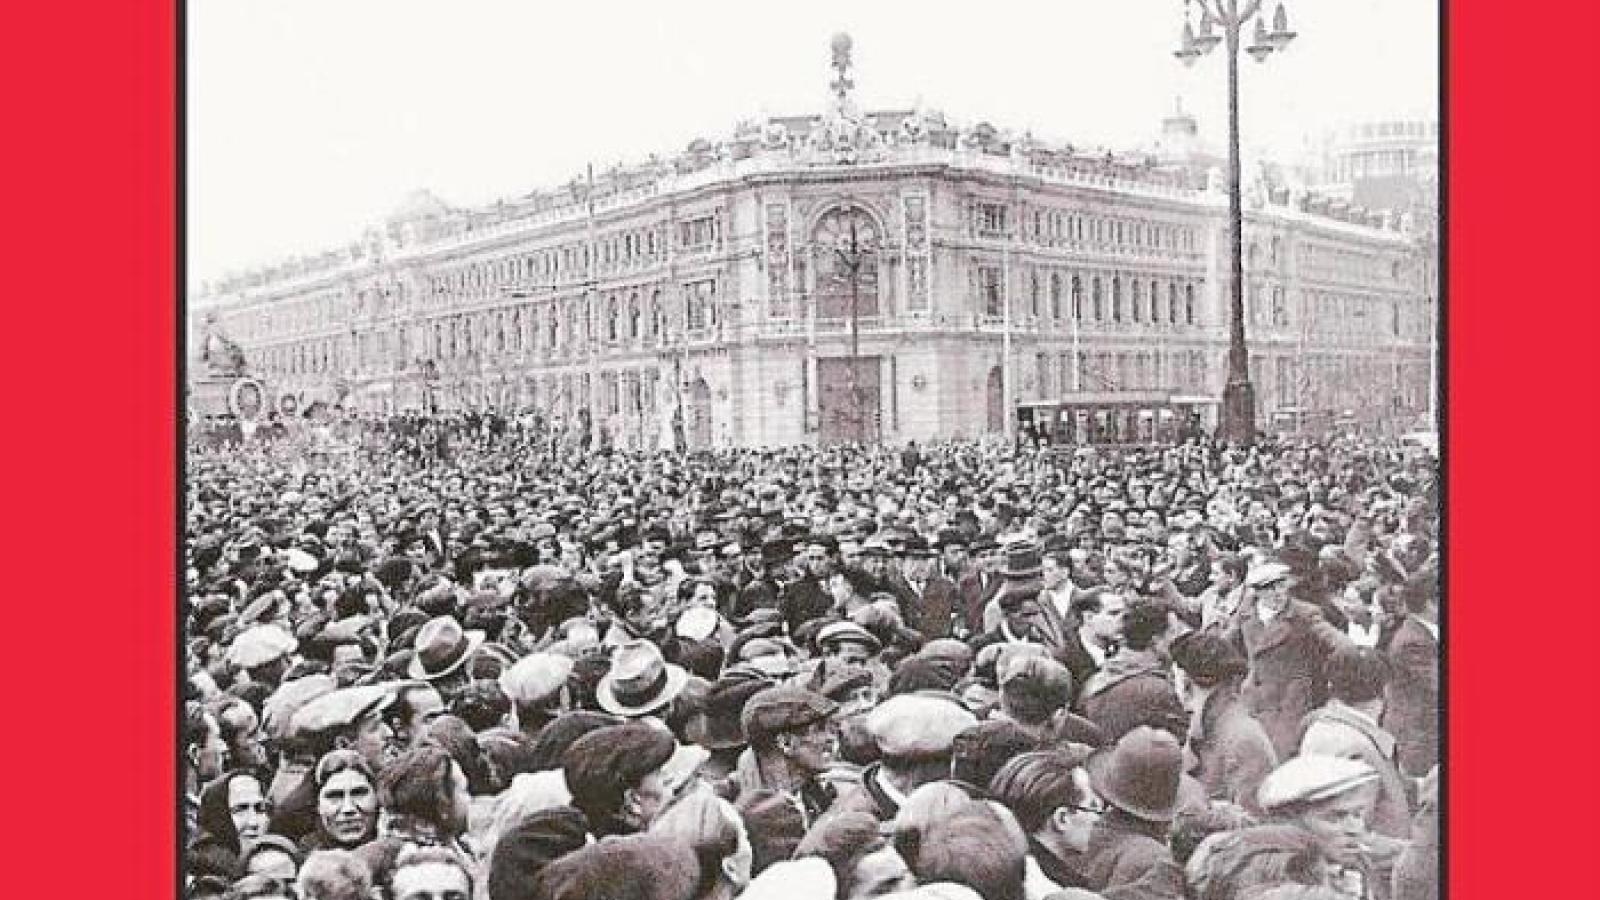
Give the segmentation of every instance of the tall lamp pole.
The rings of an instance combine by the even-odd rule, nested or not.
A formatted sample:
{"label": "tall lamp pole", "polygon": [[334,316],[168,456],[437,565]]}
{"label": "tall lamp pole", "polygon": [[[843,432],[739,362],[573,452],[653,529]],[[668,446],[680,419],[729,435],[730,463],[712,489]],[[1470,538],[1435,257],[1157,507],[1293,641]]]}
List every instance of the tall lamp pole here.
{"label": "tall lamp pole", "polygon": [[[1225,48],[1228,83],[1228,180],[1229,202],[1230,286],[1228,373],[1222,396],[1221,433],[1223,440],[1244,446],[1253,442],[1256,433],[1254,388],[1250,378],[1244,322],[1238,59],[1245,28],[1254,21],[1253,43],[1243,49],[1260,63],[1274,52],[1283,50],[1296,35],[1289,28],[1284,4],[1278,2],[1269,28],[1260,0],[1185,0],[1186,13],[1180,48],[1173,54],[1187,66],[1222,43]],[[1200,20],[1198,32],[1188,18],[1187,7],[1199,6]]]}
{"label": "tall lamp pole", "polygon": [[867,258],[878,251],[870,236],[861,236],[859,225],[860,208],[850,204],[842,208],[848,225],[834,248],[838,266],[849,279],[850,295],[850,385],[855,432],[854,437],[859,444],[868,442],[869,429],[865,408],[864,390],[859,380],[860,350],[860,282],[863,266]]}

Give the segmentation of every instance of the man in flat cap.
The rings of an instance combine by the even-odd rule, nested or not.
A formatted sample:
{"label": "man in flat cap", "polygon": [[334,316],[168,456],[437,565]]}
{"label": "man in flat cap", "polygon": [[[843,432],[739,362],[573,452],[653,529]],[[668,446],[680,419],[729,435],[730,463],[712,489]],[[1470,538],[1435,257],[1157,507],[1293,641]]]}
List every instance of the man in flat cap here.
{"label": "man in flat cap", "polygon": [[562,755],[562,768],[574,806],[586,815],[591,833],[597,838],[644,831],[671,799],[662,771],[678,749],[671,733],[655,724],[636,721],[620,725],[604,727],[585,734],[572,743]]}
{"label": "man in flat cap", "polygon": [[1294,576],[1288,565],[1267,561],[1250,569],[1246,576],[1246,596],[1225,636],[1244,652],[1250,670],[1242,691],[1246,705],[1266,730],[1280,761],[1295,754],[1304,717],[1324,701],[1324,665],[1333,652],[1352,643],[1342,631],[1328,623],[1315,605],[1293,598]]}
{"label": "man in flat cap", "polygon": [[952,748],[957,735],[976,724],[978,719],[962,706],[954,695],[912,693],[892,696],[866,716],[866,728],[874,739],[880,754],[880,761],[867,766],[862,772],[860,786],[843,794],[828,815],[853,810],[867,812],[882,821],[892,820],[907,796],[920,785],[950,777]]}
{"label": "man in flat cap", "polygon": [[[833,718],[839,706],[827,697],[800,687],[787,685],[764,689],[747,700],[741,716],[743,732],[750,745],[741,755],[723,793],[744,808],[762,806],[772,814],[757,816],[751,826],[751,841],[762,848],[761,858],[788,858],[812,824],[833,805],[838,796],[837,781],[825,777],[837,759],[838,743]],[[781,805],[769,802],[775,797],[784,801]]]}

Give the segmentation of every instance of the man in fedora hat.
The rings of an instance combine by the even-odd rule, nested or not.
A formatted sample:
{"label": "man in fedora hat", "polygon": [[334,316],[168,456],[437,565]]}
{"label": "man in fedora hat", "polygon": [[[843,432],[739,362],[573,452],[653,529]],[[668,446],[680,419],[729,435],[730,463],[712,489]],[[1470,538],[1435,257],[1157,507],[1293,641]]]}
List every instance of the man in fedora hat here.
{"label": "man in fedora hat", "polygon": [[465,665],[485,641],[485,632],[477,630],[466,631],[452,615],[436,616],[424,624],[417,634],[414,643],[414,654],[407,671],[408,677],[433,684],[448,700],[454,690],[467,683]]}
{"label": "man in fedora hat", "polygon": [[618,645],[611,654],[611,666],[596,688],[596,701],[603,711],[626,718],[664,715],[665,708],[681,693],[688,679],[688,672],[680,666],[666,662],[659,647],[649,640],[633,639]]}
{"label": "man in fedora hat", "polygon": [[991,538],[981,538],[970,545],[971,562],[957,583],[966,633],[974,635],[989,631],[984,626],[984,614],[989,602],[1002,587],[1004,580],[999,571],[1003,555],[998,544]]}
{"label": "man in fedora hat", "polygon": [[1090,889],[1101,893],[1176,900],[1185,897],[1183,873],[1166,844],[1167,831],[1177,811],[1183,758],[1180,744],[1169,732],[1141,726],[1122,736],[1114,746],[1096,751],[1087,762],[1091,786],[1107,808],[1091,831],[1084,853],[1084,875]]}

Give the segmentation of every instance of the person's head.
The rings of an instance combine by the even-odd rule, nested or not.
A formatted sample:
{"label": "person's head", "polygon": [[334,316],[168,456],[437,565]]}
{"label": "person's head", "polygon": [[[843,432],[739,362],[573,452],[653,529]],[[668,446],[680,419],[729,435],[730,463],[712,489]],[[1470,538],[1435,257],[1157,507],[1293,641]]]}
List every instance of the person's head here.
{"label": "person's head", "polygon": [[1247,562],[1241,555],[1230,553],[1225,553],[1213,561],[1211,566],[1210,575],[1212,585],[1220,591],[1230,591],[1243,582],[1247,569]]}
{"label": "person's head", "polygon": [[345,850],[324,850],[310,853],[300,868],[296,883],[301,900],[370,900],[373,888],[371,871],[360,858]]}
{"label": "person's head", "polygon": [[1140,652],[1150,652],[1165,655],[1174,631],[1169,607],[1162,601],[1139,598],[1127,606],[1122,622],[1122,642],[1125,649]]}
{"label": "person's head", "polygon": [[423,746],[406,751],[384,766],[379,773],[377,782],[379,805],[388,813],[408,816],[429,824],[448,836],[456,836],[465,832],[470,801],[466,776],[448,752],[435,746]]}
{"label": "person's head", "polygon": [[838,741],[832,718],[839,708],[836,703],[817,693],[795,686],[783,686],[765,689],[749,698],[740,714],[743,733],[758,757],[779,756],[796,772],[808,776],[820,773],[833,763],[838,754]]}
{"label": "person's head", "polygon": [[317,792],[318,830],[330,844],[337,847],[355,847],[375,837],[378,813],[378,803],[375,774],[360,754],[350,750],[339,750],[323,755],[312,774]]}
{"label": "person's head", "polygon": [[920,845],[908,864],[919,883],[951,882],[969,887],[986,900],[1022,900],[1025,895],[1026,859],[1028,848],[1025,836],[1015,820],[1003,807],[989,803],[970,801],[950,815],[932,822],[924,832]]}
{"label": "person's head", "polygon": [[1103,588],[1091,588],[1078,594],[1071,604],[1071,610],[1092,637],[1101,641],[1110,641],[1120,639],[1123,627],[1123,619],[1127,605],[1121,594],[1115,591]]}
{"label": "person's head", "polygon": [[1226,831],[1234,831],[1258,824],[1254,817],[1240,805],[1226,801],[1214,800],[1202,806],[1184,808],[1176,816],[1171,827],[1168,843],[1176,862],[1181,866],[1186,865],[1196,849],[1210,835]]}
{"label": "person's head", "polygon": [[595,842],[553,861],[534,877],[531,894],[543,900],[589,900],[602,897],[606,900],[693,900],[701,895],[704,883],[695,851],[684,841],[656,834],[636,834]]}
{"label": "person's head", "polygon": [[299,865],[299,851],[293,842],[280,835],[267,834],[254,841],[241,858],[245,872],[250,875],[265,875],[291,882],[295,879]]}
{"label": "person's head", "polygon": [[670,799],[670,792],[661,771],[677,748],[670,732],[645,722],[631,722],[601,728],[583,735],[573,742],[563,754],[562,767],[574,806],[583,811],[596,830],[629,833],[644,830]]}
{"label": "person's head", "polygon": [[1206,700],[1215,690],[1239,683],[1248,672],[1248,664],[1228,640],[1212,632],[1193,632],[1173,642],[1171,652],[1179,676],[1176,680],[1181,701],[1191,716],[1201,714]]}
{"label": "person's head", "polygon": [[901,571],[908,580],[916,582],[924,581],[931,575],[935,562],[935,558],[932,554],[919,551],[914,551],[907,554],[900,562]]}
{"label": "person's head", "polygon": [[1001,706],[1007,715],[1026,726],[1040,727],[1071,700],[1073,686],[1071,673],[1060,663],[1048,657],[1036,655],[1026,655],[1004,660],[1004,671],[999,672]]}
{"label": "person's head", "polygon": [[267,833],[271,812],[271,805],[266,796],[265,787],[259,776],[252,772],[239,772],[224,776],[226,804],[227,811],[241,850],[246,850],[257,840]]}
{"label": "person's head", "polygon": [[957,540],[946,540],[941,549],[941,558],[947,572],[960,572],[967,564],[969,553],[967,545]]}
{"label": "person's head", "polygon": [[1351,646],[1339,649],[1330,657],[1327,666],[1330,692],[1334,698],[1347,705],[1360,708],[1373,708],[1381,712],[1385,688],[1389,680],[1390,672],[1388,661],[1380,652],[1372,648]]}
{"label": "person's head", "polygon": [[714,896],[732,898],[744,889],[751,879],[754,853],[743,819],[733,805],[707,789],[698,789],[687,794],[661,813],[648,829],[650,833],[674,838],[685,843],[695,851],[702,875],[702,886],[696,895],[702,898]]}
{"label": "person's head", "polygon": [[1294,757],[1280,765],[1263,780],[1258,790],[1259,804],[1271,820],[1296,825],[1314,834],[1330,858],[1340,865],[1356,865],[1363,854],[1367,838],[1367,823],[1378,792],[1378,773],[1362,761],[1313,754]]}
{"label": "person's head", "polygon": [[838,900],[851,900],[880,896],[911,885],[911,877],[904,860],[884,836],[875,817],[863,811],[846,811],[827,817],[805,835],[795,852],[795,859],[817,857],[826,861],[833,870]]}
{"label": "person's head", "polygon": [[441,847],[414,847],[400,852],[391,875],[389,897],[393,900],[473,900],[473,876],[467,863],[454,851]]}
{"label": "person's head", "polygon": [[397,708],[397,725],[394,730],[395,737],[406,746],[414,747],[421,743],[426,736],[427,726],[432,720],[446,713],[447,707],[443,696],[435,685],[420,682],[409,685],[400,692]]}
{"label": "person's head", "polygon": [[1086,848],[1092,828],[1104,808],[1088,789],[1088,775],[1082,768],[1082,758],[1063,750],[1052,750],[1026,753],[1014,758],[1000,768],[988,785],[992,796],[1012,811],[1022,829],[1059,853],[1063,848],[1081,852]]}
{"label": "person's head", "polygon": [[1278,564],[1269,563],[1247,573],[1246,582],[1258,607],[1269,612],[1278,612],[1288,607],[1292,601],[1294,588],[1298,585],[1289,567]]}
{"label": "person's head", "polygon": [[1064,551],[1054,550],[1043,554],[1041,576],[1045,588],[1053,590],[1061,586],[1066,582],[1070,568],[1070,563]]}
{"label": "person's head", "polygon": [[482,732],[501,726],[511,711],[511,701],[496,681],[481,679],[470,682],[460,690],[448,705],[449,713],[463,720],[473,732]]}
{"label": "person's head", "polygon": [[887,774],[904,793],[930,781],[948,777],[952,749],[956,736],[977,723],[977,719],[956,700],[920,694],[909,693],[892,696],[866,716],[866,727],[875,739]]}
{"label": "person's head", "polygon": [[1286,884],[1311,886],[1324,884],[1327,874],[1327,858],[1317,839],[1305,830],[1288,825],[1267,824],[1216,833],[1202,840],[1186,862],[1186,878],[1197,900],[1231,900],[1239,897],[1258,896],[1260,891]]}
{"label": "person's head", "polygon": [[280,879],[272,876],[256,874],[246,876],[238,880],[222,894],[223,900],[293,900],[293,882]]}
{"label": "person's head", "polygon": [[219,724],[215,716],[197,701],[189,701],[185,708],[184,735],[184,756],[185,764],[196,780],[202,783],[212,781],[221,774],[227,762],[228,751],[221,735]]}
{"label": "person's head", "polygon": [[267,761],[260,730],[260,720],[255,710],[248,702],[236,697],[230,697],[220,702],[217,711],[217,725],[233,765],[244,767],[264,765]]}

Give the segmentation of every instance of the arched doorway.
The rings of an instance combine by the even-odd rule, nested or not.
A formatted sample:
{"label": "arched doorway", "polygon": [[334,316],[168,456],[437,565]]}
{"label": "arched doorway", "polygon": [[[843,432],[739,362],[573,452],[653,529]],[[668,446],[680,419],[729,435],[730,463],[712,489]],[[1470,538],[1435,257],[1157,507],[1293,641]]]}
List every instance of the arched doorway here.
{"label": "arched doorway", "polygon": [[987,430],[991,433],[1000,433],[1004,431],[1006,411],[1004,407],[1004,376],[1002,368],[997,365],[991,368],[988,375],[986,389]]}
{"label": "arched doorway", "polygon": [[686,399],[686,438],[690,450],[709,448],[712,442],[711,393],[709,386],[703,377],[698,377],[690,385]]}

